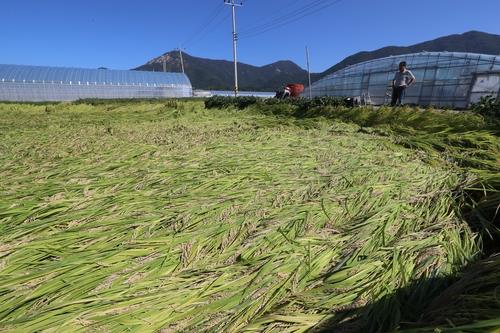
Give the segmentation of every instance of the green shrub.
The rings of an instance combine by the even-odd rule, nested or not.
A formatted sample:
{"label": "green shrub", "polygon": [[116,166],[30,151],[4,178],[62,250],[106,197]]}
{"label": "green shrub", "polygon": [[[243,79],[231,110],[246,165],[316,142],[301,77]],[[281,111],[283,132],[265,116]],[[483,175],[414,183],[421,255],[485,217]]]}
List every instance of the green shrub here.
{"label": "green shrub", "polygon": [[232,97],[218,96],[214,96],[205,100],[205,108],[210,109],[215,109],[219,108],[224,109],[222,108],[227,108],[234,105],[233,103],[233,99]]}
{"label": "green shrub", "polygon": [[242,110],[252,105],[257,104],[260,100],[260,98],[252,96],[247,96],[249,97],[239,97],[235,98],[234,102],[236,107],[241,110]]}
{"label": "green shrub", "polygon": [[480,101],[472,106],[471,110],[476,113],[480,114],[486,117],[491,118],[495,120],[500,121],[500,99],[492,96],[485,96],[480,99]]}
{"label": "green shrub", "polygon": [[237,97],[214,96],[205,100],[205,105],[206,109],[235,107],[241,110],[253,105],[279,105],[283,104],[296,106],[298,110],[297,116],[307,116],[308,111],[314,108],[330,106],[334,107],[341,106],[346,106],[344,99],[333,97],[318,97],[311,99],[301,98],[279,99],[272,98],[268,99],[264,99],[252,96]]}

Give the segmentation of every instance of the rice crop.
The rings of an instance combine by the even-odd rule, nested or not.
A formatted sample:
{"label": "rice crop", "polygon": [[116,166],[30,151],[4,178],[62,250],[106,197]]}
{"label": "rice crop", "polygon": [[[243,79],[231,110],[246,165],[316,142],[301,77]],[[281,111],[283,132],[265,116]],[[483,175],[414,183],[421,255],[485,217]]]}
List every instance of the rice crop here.
{"label": "rice crop", "polygon": [[[138,103],[57,104],[49,105],[0,104],[0,332],[302,332],[340,325],[353,316],[365,317],[371,332],[398,328],[405,309],[391,304],[376,313],[370,306],[419,281],[437,279],[436,289],[445,289],[448,280],[481,255],[482,234],[469,226],[460,209],[464,189],[475,185],[482,176],[456,163],[464,151],[457,151],[453,160],[435,155],[437,145],[400,133],[386,133],[326,118],[300,119],[251,110],[205,109],[202,102],[163,102],[145,101]],[[417,312],[430,308],[431,300],[423,287],[415,292],[412,307]],[[470,155],[463,163],[478,159],[474,170],[490,170],[485,173],[493,178],[496,161]]]}
{"label": "rice crop", "polygon": [[418,328],[405,330],[404,333],[431,332],[439,331],[444,332],[498,332],[500,325],[500,288],[499,284],[500,278],[500,255],[497,254],[473,264],[463,273],[461,278],[438,296],[432,302],[423,312]]}

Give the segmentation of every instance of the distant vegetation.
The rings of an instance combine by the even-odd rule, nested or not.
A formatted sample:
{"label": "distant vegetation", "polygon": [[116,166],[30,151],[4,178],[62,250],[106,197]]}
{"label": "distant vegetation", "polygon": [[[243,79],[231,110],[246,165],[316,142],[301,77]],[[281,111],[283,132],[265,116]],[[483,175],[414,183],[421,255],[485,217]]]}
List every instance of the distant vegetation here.
{"label": "distant vegetation", "polygon": [[500,327],[498,293],[500,277],[498,206],[500,202],[500,142],[498,130],[491,121],[490,99],[475,108],[476,112],[455,113],[413,108],[346,108],[341,100],[331,98],[290,101],[214,98],[205,100],[129,101],[86,101],[52,104],[0,104],[0,332],[120,332],[128,330],[142,332],[324,332],[491,332]]}

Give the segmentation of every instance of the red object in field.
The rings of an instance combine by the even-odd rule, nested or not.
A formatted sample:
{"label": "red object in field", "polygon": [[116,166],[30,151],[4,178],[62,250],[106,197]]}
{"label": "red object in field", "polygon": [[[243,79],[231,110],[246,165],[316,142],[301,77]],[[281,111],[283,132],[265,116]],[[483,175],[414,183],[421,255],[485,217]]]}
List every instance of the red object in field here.
{"label": "red object in field", "polygon": [[300,84],[289,84],[285,87],[290,91],[290,96],[293,97],[299,97],[300,95],[304,90],[304,85]]}

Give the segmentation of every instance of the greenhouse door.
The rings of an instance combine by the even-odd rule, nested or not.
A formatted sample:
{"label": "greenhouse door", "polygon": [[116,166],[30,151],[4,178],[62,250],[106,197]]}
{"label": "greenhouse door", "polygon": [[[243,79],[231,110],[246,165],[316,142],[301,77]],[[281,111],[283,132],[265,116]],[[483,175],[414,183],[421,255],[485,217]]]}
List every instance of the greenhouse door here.
{"label": "greenhouse door", "polygon": [[496,97],[500,97],[499,95],[500,91],[500,72],[493,73],[477,74],[475,78],[474,83],[471,90],[469,101],[471,103],[477,103],[481,97],[489,95]]}

